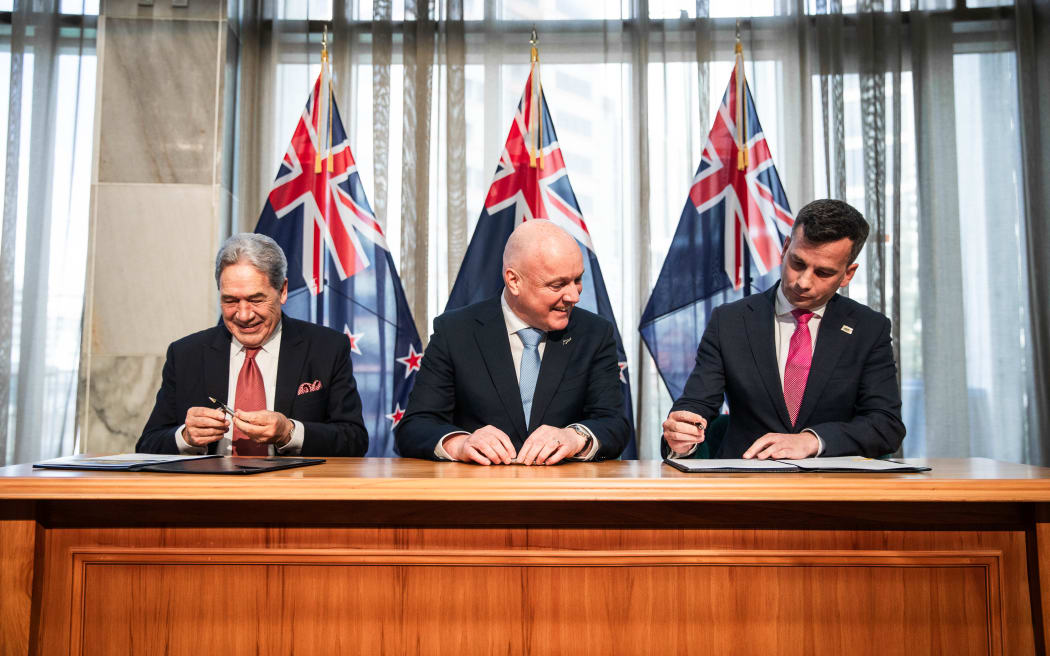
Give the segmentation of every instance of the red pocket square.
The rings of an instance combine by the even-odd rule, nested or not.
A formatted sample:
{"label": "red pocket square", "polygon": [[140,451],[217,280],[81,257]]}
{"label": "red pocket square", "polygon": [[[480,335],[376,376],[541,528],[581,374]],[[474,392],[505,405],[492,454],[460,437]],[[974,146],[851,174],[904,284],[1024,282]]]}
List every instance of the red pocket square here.
{"label": "red pocket square", "polygon": [[320,380],[316,380],[311,383],[307,382],[301,383],[298,389],[297,395],[303,395],[312,392],[320,390],[322,386]]}

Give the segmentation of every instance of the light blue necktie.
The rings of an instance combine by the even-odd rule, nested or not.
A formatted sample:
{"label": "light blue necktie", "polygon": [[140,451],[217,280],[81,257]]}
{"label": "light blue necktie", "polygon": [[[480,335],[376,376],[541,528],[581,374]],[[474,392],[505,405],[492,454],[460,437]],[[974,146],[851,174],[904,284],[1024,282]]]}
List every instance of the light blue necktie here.
{"label": "light blue necktie", "polygon": [[526,426],[528,428],[530,420],[532,406],[540,365],[540,356],[538,350],[538,346],[544,335],[542,331],[530,327],[516,331],[524,346],[521,360],[519,374],[519,386]]}

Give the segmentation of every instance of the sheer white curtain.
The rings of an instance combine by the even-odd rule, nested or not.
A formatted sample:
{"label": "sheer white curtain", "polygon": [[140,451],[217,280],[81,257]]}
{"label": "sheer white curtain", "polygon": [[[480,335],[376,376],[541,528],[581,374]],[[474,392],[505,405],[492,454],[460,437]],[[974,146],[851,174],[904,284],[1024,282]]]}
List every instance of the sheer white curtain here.
{"label": "sheer white curtain", "polygon": [[10,29],[0,31],[0,66],[9,73],[0,77],[0,94],[8,100],[0,105],[0,126],[4,127],[6,152],[0,160],[3,176],[3,227],[0,236],[0,464],[31,461],[73,452],[75,439],[75,413],[88,230],[95,77],[95,31],[98,2],[41,0],[0,3],[0,18]]}
{"label": "sheer white curtain", "polygon": [[896,0],[796,0],[639,0],[601,3],[510,0],[382,0],[340,3],[313,0],[309,3],[273,3],[248,28],[244,41],[263,55],[247,62],[241,89],[255,89],[252,129],[241,136],[266,145],[255,162],[242,160],[241,227],[251,229],[316,71],[321,30],[328,25],[334,43],[339,102],[370,199],[384,222],[422,335],[442,309],[477,218],[528,72],[529,32],[538,29],[544,88],[574,188],[593,236],[630,362],[642,457],[657,457],[661,422],[671,402],[638,338],[637,323],[676,226],[716,106],[728,80],[739,19],[752,94],[793,209],[817,197],[841,197],[864,211],[874,230],[850,295],[893,317],[909,436],[904,443],[905,455],[985,455],[1013,461],[1036,461],[1043,412],[1034,374],[1047,357],[1033,350],[1026,219],[1014,7],[936,0],[901,7]]}

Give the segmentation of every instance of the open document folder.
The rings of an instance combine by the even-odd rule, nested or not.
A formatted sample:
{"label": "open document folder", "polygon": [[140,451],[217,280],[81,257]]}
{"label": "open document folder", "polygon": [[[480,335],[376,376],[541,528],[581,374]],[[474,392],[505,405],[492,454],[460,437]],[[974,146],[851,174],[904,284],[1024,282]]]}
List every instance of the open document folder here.
{"label": "open document folder", "polygon": [[664,459],[665,463],[681,471],[693,473],[782,472],[792,473],[803,472],[826,472],[847,473],[852,472],[871,473],[888,472],[901,473],[929,471],[929,467],[915,466],[890,460],[873,459],[857,456],[814,458],[792,460],[722,459]]}
{"label": "open document folder", "polygon": [[264,457],[224,457],[216,455],[172,455],[135,453],[96,457],[81,455],[70,456],[34,463],[33,467],[48,469],[127,471],[165,473],[228,474],[241,475],[320,464],[326,461],[322,458]]}

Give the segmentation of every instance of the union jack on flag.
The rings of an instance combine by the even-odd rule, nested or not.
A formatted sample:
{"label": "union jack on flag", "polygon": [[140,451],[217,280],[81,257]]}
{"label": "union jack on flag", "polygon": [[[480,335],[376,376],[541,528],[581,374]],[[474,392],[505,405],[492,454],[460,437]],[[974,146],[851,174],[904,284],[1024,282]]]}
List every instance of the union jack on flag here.
{"label": "union jack on flag", "polygon": [[[746,81],[737,77],[743,67],[739,64],[734,70],[711,129],[674,236],[660,274],[641,319],[639,330],[673,399],[679,397],[694,364],[697,345],[712,310],[719,305],[767,288],[778,280],[782,246],[794,220]],[[739,106],[741,96],[747,104]]]}
{"label": "union jack on flag", "polygon": [[368,456],[395,456],[392,428],[401,420],[422,356],[422,346],[381,227],[369,204],[348,141],[324,66],[309,96],[255,229],[274,238],[282,247],[288,259],[288,299],[283,310],[289,315],[343,331],[349,340],[354,375],[362,401],[363,418],[370,437]]}
{"label": "union jack on flag", "polygon": [[[538,64],[534,66],[527,80],[479,220],[472,237],[446,307],[447,311],[497,296],[503,290],[502,253],[510,234],[519,223],[533,219],[549,219],[564,229],[576,239],[585,257],[586,263],[579,306],[596,313],[613,323],[616,338],[621,381],[625,400],[625,415],[630,426],[634,426],[630,387],[625,352],[589,232],[569,179],[567,170],[544,94],[538,80]],[[633,436],[622,458],[637,458],[637,448]]]}

